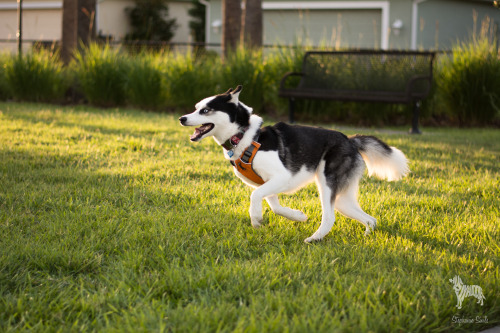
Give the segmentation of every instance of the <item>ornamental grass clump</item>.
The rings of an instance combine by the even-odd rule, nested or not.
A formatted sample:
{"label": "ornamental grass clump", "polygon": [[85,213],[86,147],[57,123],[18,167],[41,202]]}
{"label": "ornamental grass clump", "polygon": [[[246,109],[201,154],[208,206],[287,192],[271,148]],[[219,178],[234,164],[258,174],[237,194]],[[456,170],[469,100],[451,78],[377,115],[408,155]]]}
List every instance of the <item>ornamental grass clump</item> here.
{"label": "ornamental grass clump", "polygon": [[[167,101],[168,106],[178,109],[192,109],[197,102],[206,97],[214,95],[220,92],[220,77],[221,65],[219,57],[209,57],[198,59],[189,53],[185,54],[172,54],[166,55],[166,73],[165,71],[168,103]],[[231,87],[223,88],[222,90]]]}
{"label": "ornamental grass clump", "polygon": [[11,97],[18,101],[49,102],[57,102],[62,100],[69,87],[69,80],[57,53],[42,50],[35,53],[31,53],[21,56],[3,56],[3,67],[0,82],[0,86],[4,92],[0,93],[0,97]]}
{"label": "ornamental grass clump", "polygon": [[145,53],[129,58],[129,64],[130,70],[127,76],[126,85],[127,103],[135,107],[152,110],[156,110],[160,109],[166,105],[166,85],[164,71],[161,56],[153,53]]}
{"label": "ornamental grass clump", "polygon": [[460,126],[488,125],[498,117],[500,110],[500,55],[498,49],[498,42],[492,33],[493,27],[488,19],[483,22],[481,32],[468,42],[457,43],[453,48],[452,54],[448,56],[443,56],[439,65],[436,77],[437,91],[438,96],[442,99],[450,115],[456,118]]}
{"label": "ornamental grass clump", "polygon": [[92,44],[75,54],[75,71],[80,89],[88,101],[94,105],[106,107],[124,105],[126,100],[126,84],[130,69],[130,61],[127,61],[128,56],[116,49],[114,49],[109,45],[102,46],[97,44]]}
{"label": "ornamental grass clump", "polygon": [[244,87],[252,87],[246,90],[244,103],[252,107],[257,112],[261,111],[265,105],[263,98],[266,87],[266,76],[264,66],[264,57],[261,49],[257,50],[246,48],[242,45],[227,55],[221,68],[221,91],[229,88],[235,85],[235,83],[240,84]]}
{"label": "ornamental grass clump", "polygon": [[8,65],[10,62],[10,55],[6,53],[2,53],[1,55],[0,53],[0,100],[6,100],[11,97],[11,96],[8,83],[6,79],[6,72]]}

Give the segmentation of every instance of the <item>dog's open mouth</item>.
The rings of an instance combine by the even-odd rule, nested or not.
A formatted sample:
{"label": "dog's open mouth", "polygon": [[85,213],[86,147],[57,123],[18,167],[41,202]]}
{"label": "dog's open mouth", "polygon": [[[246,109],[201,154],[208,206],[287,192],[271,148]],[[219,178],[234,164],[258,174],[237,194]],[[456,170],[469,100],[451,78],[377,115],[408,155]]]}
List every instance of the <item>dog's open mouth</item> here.
{"label": "dog's open mouth", "polygon": [[209,132],[214,128],[214,124],[212,123],[207,123],[205,124],[204,124],[200,127],[195,129],[195,132],[190,136],[190,140],[192,141],[196,141],[200,140],[202,136]]}

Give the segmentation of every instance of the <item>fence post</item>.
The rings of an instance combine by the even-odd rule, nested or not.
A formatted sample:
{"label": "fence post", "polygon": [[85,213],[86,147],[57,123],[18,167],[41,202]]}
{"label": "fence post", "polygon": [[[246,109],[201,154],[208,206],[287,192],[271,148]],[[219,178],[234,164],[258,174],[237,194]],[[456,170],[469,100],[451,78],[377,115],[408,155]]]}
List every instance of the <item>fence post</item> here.
{"label": "fence post", "polygon": [[23,0],[17,0],[18,6],[18,27],[17,36],[18,56],[21,57],[22,57],[22,15],[23,8],[22,10]]}

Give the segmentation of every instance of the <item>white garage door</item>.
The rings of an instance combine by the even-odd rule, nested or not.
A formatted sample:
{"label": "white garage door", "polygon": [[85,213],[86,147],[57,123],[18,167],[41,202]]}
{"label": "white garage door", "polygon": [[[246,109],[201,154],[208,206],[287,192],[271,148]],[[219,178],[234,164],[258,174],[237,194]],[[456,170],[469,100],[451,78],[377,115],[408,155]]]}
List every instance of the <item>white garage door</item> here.
{"label": "white garage door", "polygon": [[340,48],[381,48],[381,31],[382,9],[327,9],[323,10],[313,9],[299,9],[281,10],[264,10],[263,16],[264,26],[264,41],[266,45],[274,44],[291,45],[296,44],[318,46],[322,45]]}

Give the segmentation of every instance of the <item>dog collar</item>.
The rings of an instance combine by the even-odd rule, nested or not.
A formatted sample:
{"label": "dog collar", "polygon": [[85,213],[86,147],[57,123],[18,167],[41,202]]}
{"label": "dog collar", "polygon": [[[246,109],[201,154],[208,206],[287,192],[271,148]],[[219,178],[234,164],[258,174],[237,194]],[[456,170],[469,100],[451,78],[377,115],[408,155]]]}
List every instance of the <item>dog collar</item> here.
{"label": "dog collar", "polygon": [[232,136],[221,145],[221,146],[227,150],[227,153],[230,158],[234,155],[233,149],[238,145],[245,133],[248,129],[248,127],[244,128],[240,128],[238,133]]}

